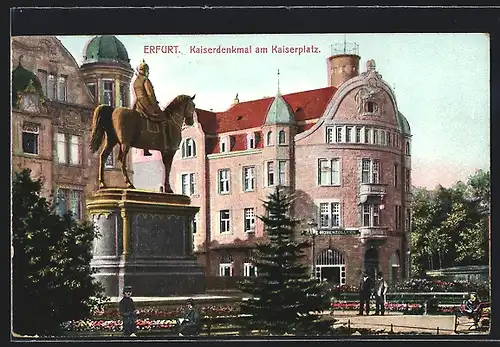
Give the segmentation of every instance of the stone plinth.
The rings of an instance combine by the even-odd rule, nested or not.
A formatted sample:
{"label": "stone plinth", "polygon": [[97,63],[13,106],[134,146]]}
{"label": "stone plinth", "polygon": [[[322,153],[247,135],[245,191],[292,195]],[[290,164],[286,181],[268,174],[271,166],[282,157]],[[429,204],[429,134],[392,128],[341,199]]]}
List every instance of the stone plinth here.
{"label": "stone plinth", "polygon": [[111,188],[98,190],[86,205],[101,236],[95,241],[91,265],[98,271],[95,276],[105,287],[107,296],[120,296],[125,285],[132,286],[134,296],[165,296],[184,295],[204,293],[205,289],[203,268],[198,264],[192,252],[192,221],[200,207],[190,206],[190,198],[184,195],[168,194],[131,189]]}

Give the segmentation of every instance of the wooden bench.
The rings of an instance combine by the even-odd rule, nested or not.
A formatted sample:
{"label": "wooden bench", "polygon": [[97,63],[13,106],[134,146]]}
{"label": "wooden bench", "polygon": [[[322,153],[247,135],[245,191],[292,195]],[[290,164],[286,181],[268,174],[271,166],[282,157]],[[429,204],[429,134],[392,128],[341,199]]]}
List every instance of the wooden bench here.
{"label": "wooden bench", "polygon": [[[461,305],[460,309],[455,313],[455,333],[464,332],[457,329],[461,325],[468,325],[468,329],[464,331],[476,330],[479,329],[485,319],[490,319],[490,315],[489,311],[485,310],[486,308],[490,308],[490,302],[480,302],[478,309],[480,311],[479,316],[477,322],[464,310],[465,306]],[[462,320],[466,318],[466,321]]]}

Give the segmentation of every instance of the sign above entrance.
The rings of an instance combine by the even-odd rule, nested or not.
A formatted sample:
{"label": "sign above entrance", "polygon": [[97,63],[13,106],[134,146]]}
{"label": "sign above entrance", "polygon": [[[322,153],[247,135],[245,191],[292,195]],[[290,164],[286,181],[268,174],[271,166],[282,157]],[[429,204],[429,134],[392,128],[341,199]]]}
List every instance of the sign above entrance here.
{"label": "sign above entrance", "polygon": [[319,229],[318,231],[318,235],[330,235],[328,236],[335,235],[358,235],[360,234],[359,230],[353,229]]}

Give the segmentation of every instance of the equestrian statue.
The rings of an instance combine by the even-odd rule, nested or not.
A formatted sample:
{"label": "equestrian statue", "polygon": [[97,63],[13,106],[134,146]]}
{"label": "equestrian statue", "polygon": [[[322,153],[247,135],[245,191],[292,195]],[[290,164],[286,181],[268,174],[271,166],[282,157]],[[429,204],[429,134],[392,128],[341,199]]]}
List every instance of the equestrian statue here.
{"label": "equestrian statue", "polygon": [[105,188],[104,175],[104,163],[117,143],[120,147],[118,158],[127,188],[135,188],[128,177],[127,168],[127,158],[130,148],[143,149],[145,156],[151,156],[150,149],[160,151],[165,168],[164,193],[173,193],[170,183],[170,174],[174,155],[179,148],[182,138],[182,131],[184,124],[190,126],[194,124],[195,96],[179,95],[162,111],[159,106],[149,76],[149,67],[143,60],[136,70],[136,77],[132,84],[135,95],[135,102],[132,108],[124,107],[113,108],[107,105],[98,105],[94,111],[90,147],[92,153],[96,153],[103,144],[99,157],[99,170],[98,174],[99,188]]}

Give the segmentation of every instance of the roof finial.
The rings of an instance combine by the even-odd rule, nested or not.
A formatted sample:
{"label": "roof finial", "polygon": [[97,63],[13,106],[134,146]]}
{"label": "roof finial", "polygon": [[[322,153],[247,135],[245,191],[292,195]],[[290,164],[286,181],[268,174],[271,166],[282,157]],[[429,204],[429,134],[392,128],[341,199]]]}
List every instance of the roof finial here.
{"label": "roof finial", "polygon": [[236,93],[236,95],[233,101],[233,105],[237,104],[238,103],[239,103],[238,93]]}
{"label": "roof finial", "polygon": [[344,34],[344,54],[346,54],[346,34]]}
{"label": "roof finial", "polygon": [[280,83],[279,79],[280,73],[278,68],[277,75],[277,81],[278,89],[278,93],[280,93]]}

